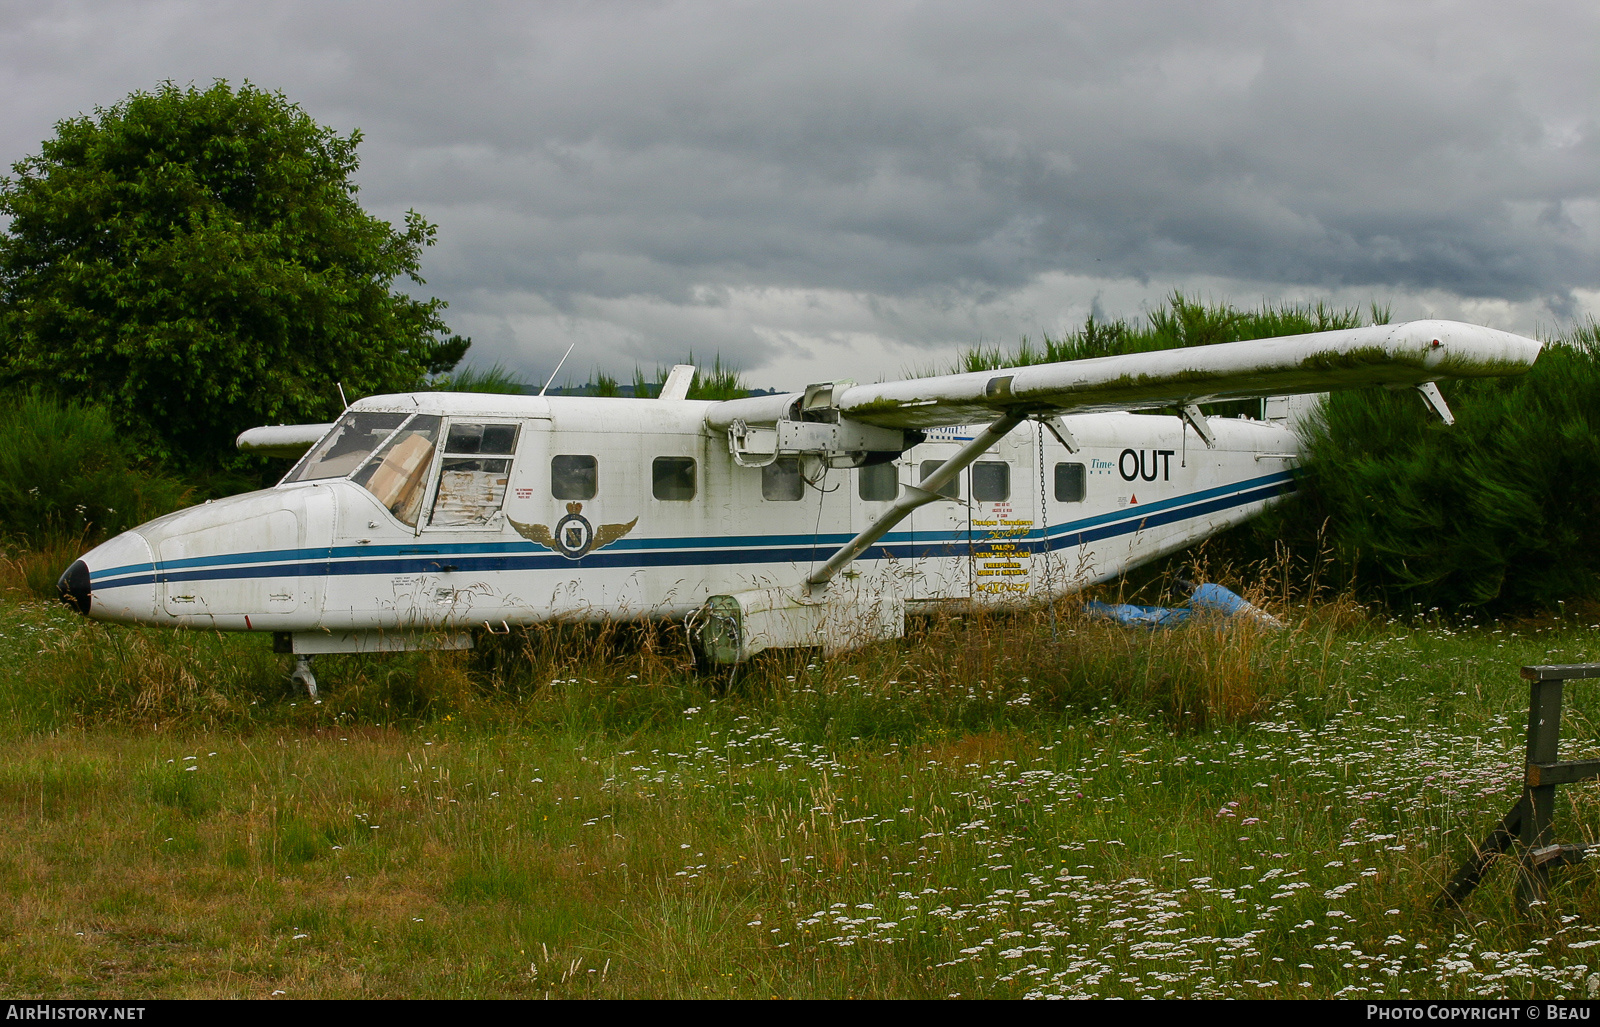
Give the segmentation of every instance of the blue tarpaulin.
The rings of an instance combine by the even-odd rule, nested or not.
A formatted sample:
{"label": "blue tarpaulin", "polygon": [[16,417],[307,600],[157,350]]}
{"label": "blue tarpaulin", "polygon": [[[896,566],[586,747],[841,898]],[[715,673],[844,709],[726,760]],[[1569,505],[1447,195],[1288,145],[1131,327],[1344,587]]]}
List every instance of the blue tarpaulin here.
{"label": "blue tarpaulin", "polygon": [[1194,587],[1187,607],[1162,607],[1127,604],[1111,604],[1095,601],[1084,603],[1085,612],[1091,617],[1112,620],[1125,625],[1150,629],[1175,627],[1198,615],[1214,615],[1222,617],[1245,616],[1271,627],[1282,627],[1280,622],[1231,591],[1215,583],[1203,583]]}

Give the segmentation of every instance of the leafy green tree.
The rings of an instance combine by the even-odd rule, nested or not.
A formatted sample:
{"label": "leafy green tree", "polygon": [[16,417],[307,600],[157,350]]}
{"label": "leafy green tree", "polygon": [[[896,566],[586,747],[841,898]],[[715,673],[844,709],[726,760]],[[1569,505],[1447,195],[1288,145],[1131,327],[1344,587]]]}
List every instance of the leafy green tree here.
{"label": "leafy green tree", "polygon": [[43,387],[65,398],[104,402],[146,453],[198,470],[236,463],[232,440],[239,431],[262,423],[327,421],[340,409],[336,382],[351,396],[409,389],[457,364],[471,342],[447,332],[440,299],[416,299],[392,288],[400,276],[420,285],[420,251],[435,240],[435,227],[411,210],[401,230],[365,212],[356,201],[357,130],[345,136],[318,124],[281,94],[219,81],[206,90],[166,83],[152,93],[136,92],[112,108],[61,121],[39,154],[13,164],[14,177],[0,180],[0,213],[10,218],[0,248],[0,386]]}

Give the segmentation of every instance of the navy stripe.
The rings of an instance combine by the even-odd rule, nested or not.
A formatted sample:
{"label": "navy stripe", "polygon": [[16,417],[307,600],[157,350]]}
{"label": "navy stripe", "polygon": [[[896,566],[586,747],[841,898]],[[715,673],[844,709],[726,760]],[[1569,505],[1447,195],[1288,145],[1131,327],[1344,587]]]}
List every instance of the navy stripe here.
{"label": "navy stripe", "polygon": [[[211,555],[159,562],[163,571],[194,567],[258,563],[295,563],[318,560],[386,556],[489,554],[525,552],[534,546],[531,542],[509,542],[425,543],[420,542],[374,546],[350,546]],[[813,535],[767,536],[714,536],[710,537],[621,539],[607,548],[615,551],[674,548],[744,548],[780,546],[842,545],[854,536],[848,533]],[[1144,517],[1161,510],[1186,506],[1204,499],[1292,480],[1292,472],[1278,472],[1248,480],[1211,488],[1142,505],[1138,511],[1122,510],[1085,518],[1073,523],[1080,527]],[[940,541],[964,543],[968,534],[964,528],[955,530],[889,532],[885,542]],[[110,576],[156,569],[150,562],[109,568],[100,573]],[[1031,528],[1018,538],[1037,538],[1042,529]]]}
{"label": "navy stripe", "polygon": [[[521,541],[430,543],[419,540],[411,543],[370,546],[345,546],[212,555],[159,561],[162,573],[189,568],[266,563],[292,565],[315,561],[353,558],[367,561],[377,557],[492,555],[525,553],[536,544]],[[621,539],[606,548],[613,552],[665,549],[746,549],[780,546],[841,546],[855,536],[852,532],[811,535],[764,535]],[[1292,480],[1292,472],[1277,472],[1248,480],[1210,488],[1142,505],[1137,512],[1126,509],[1081,519],[1073,526],[1085,528],[1100,524],[1145,518],[1159,511],[1186,507],[1199,501]],[[968,534],[965,529],[935,531],[919,530],[888,533],[884,540],[886,544],[938,541],[964,545]],[[151,563],[142,563],[110,568],[100,572],[109,577],[157,569]],[[1032,528],[1017,538],[1038,539],[1042,529]]]}
{"label": "navy stripe", "polygon": [[[553,553],[532,551],[533,543],[456,544],[431,546],[340,547],[336,549],[281,551],[277,554],[238,554],[227,567],[192,566],[225,558],[197,558],[164,563],[159,571],[146,564],[113,569],[143,571],[96,582],[94,587],[106,589],[150,583],[290,576],[340,576],[361,574],[440,573],[447,567],[457,572],[510,571],[807,562],[828,559],[852,534],[851,535],[734,537],[739,542],[767,541],[767,546],[730,551],[725,538],[704,540],[717,549],[626,550],[619,544],[574,560]],[[1132,509],[1072,521],[1048,528],[1048,550],[1068,548],[1265,500],[1295,490],[1295,479],[1287,473],[1266,476],[1236,485],[1210,489]],[[863,553],[860,559],[921,558],[958,555],[960,549],[985,541],[962,531],[892,533]],[[1042,550],[1041,529],[1012,537],[1022,550],[1032,553]],[[690,540],[647,540],[682,546]],[[1238,487],[1258,485],[1240,493]],[[289,554],[300,558],[281,562]],[[348,554],[360,559],[337,559]]]}
{"label": "navy stripe", "polygon": [[[1216,497],[1238,494],[1245,491],[1255,491],[1267,486],[1290,483],[1289,492],[1293,490],[1293,472],[1276,472],[1271,474],[1226,485],[1214,487],[1168,499],[1141,504],[1137,510],[1130,508],[1069,522],[1071,526],[1084,528],[1123,520],[1144,518],[1151,514],[1180,507],[1187,508],[1190,504]],[[1052,528],[1052,535],[1057,530]]]}
{"label": "navy stripe", "polygon": [[[1097,518],[1055,526],[1050,529],[1048,551],[1072,548],[1091,542],[1139,531],[1269,499],[1296,491],[1297,482],[1289,480],[1229,497],[1222,497],[1180,509],[1138,513],[1118,523],[1085,527]],[[925,545],[914,546],[874,545],[863,553],[862,559],[957,556],[969,545],[963,538],[959,544]],[[1038,538],[1026,539],[1019,536],[1016,541],[1020,551],[1035,555],[1044,548]],[[982,545],[986,540],[975,537],[969,543],[973,546]]]}

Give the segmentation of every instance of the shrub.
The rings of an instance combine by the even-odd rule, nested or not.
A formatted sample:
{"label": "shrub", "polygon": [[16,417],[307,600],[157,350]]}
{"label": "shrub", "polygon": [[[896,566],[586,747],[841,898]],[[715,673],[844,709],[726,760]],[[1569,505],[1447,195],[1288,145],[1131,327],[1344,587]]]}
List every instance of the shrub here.
{"label": "shrub", "polygon": [[1308,425],[1309,473],[1301,497],[1256,529],[1259,535],[1283,538],[1305,550],[1323,527],[1338,569],[1368,595],[1401,607],[1476,608],[1499,613],[1600,596],[1600,349],[1600,334],[1592,323],[1549,345],[1528,375],[1441,384],[1458,422],[1452,428],[1430,422],[1415,395],[1374,390],[1333,394],[1320,421]]}
{"label": "shrub", "polygon": [[174,478],[140,464],[126,438],[103,408],[71,402],[59,402],[37,391],[0,397],[0,530],[8,545],[41,550],[59,548],[68,540],[86,542],[104,538],[183,505],[189,498],[189,487]]}
{"label": "shrub", "polygon": [[[1212,542],[1211,554],[1236,565],[1284,563],[1337,588],[1353,585],[1361,597],[1401,609],[1475,609],[1499,615],[1600,595],[1600,329],[1593,321],[1550,344],[1528,375],[1441,383],[1457,421],[1453,428],[1430,422],[1423,404],[1409,391],[1355,390],[1332,393],[1320,421],[1307,426],[1308,457],[1303,487],[1295,499]],[[1035,347],[1026,338],[1016,353],[980,348],[964,354],[955,370],[966,371],[1338,329],[1389,319],[1386,311],[1373,307],[1368,318],[1321,304],[1245,310],[1200,303],[1176,293],[1141,324],[1090,319],[1077,331]],[[1205,408],[1212,414],[1255,413],[1254,404],[1231,403]]]}
{"label": "shrub", "polygon": [[152,92],[135,92],[114,106],[61,121],[38,154],[19,160],[0,186],[0,316],[8,341],[0,351],[0,384],[47,386],[73,398],[106,403],[114,419],[138,437],[144,452],[193,470],[252,465],[232,447],[237,432],[263,424],[320,422],[337,410],[336,382],[355,395],[410,390],[429,373],[440,373],[457,364],[470,342],[447,333],[442,300],[414,298],[397,280],[420,285],[421,252],[435,239],[435,228],[413,210],[398,228],[365,212],[356,201],[359,131],[346,136],[320,125],[283,95],[218,80],[205,90],[166,82]]}

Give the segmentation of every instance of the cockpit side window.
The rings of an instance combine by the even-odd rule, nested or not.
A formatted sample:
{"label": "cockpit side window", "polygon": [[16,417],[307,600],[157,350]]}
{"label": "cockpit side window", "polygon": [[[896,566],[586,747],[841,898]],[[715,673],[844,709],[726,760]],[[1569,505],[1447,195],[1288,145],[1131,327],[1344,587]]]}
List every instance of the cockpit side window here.
{"label": "cockpit side window", "polygon": [[448,433],[439,482],[430,516],[430,526],[476,526],[489,524],[503,506],[519,425],[469,422],[453,422]]}
{"label": "cockpit side window", "polygon": [[283,479],[284,483],[342,477],[356,470],[408,417],[405,413],[354,411],[345,414],[326,437]]}
{"label": "cockpit side window", "polygon": [[368,489],[398,519],[410,527],[416,527],[424,494],[428,471],[431,464],[439,434],[442,418],[435,415],[417,415],[395,434],[377,455],[351,479]]}
{"label": "cockpit side window", "polygon": [[520,425],[470,422],[456,422],[451,424],[445,451],[446,455],[486,454],[510,456],[514,454]]}

